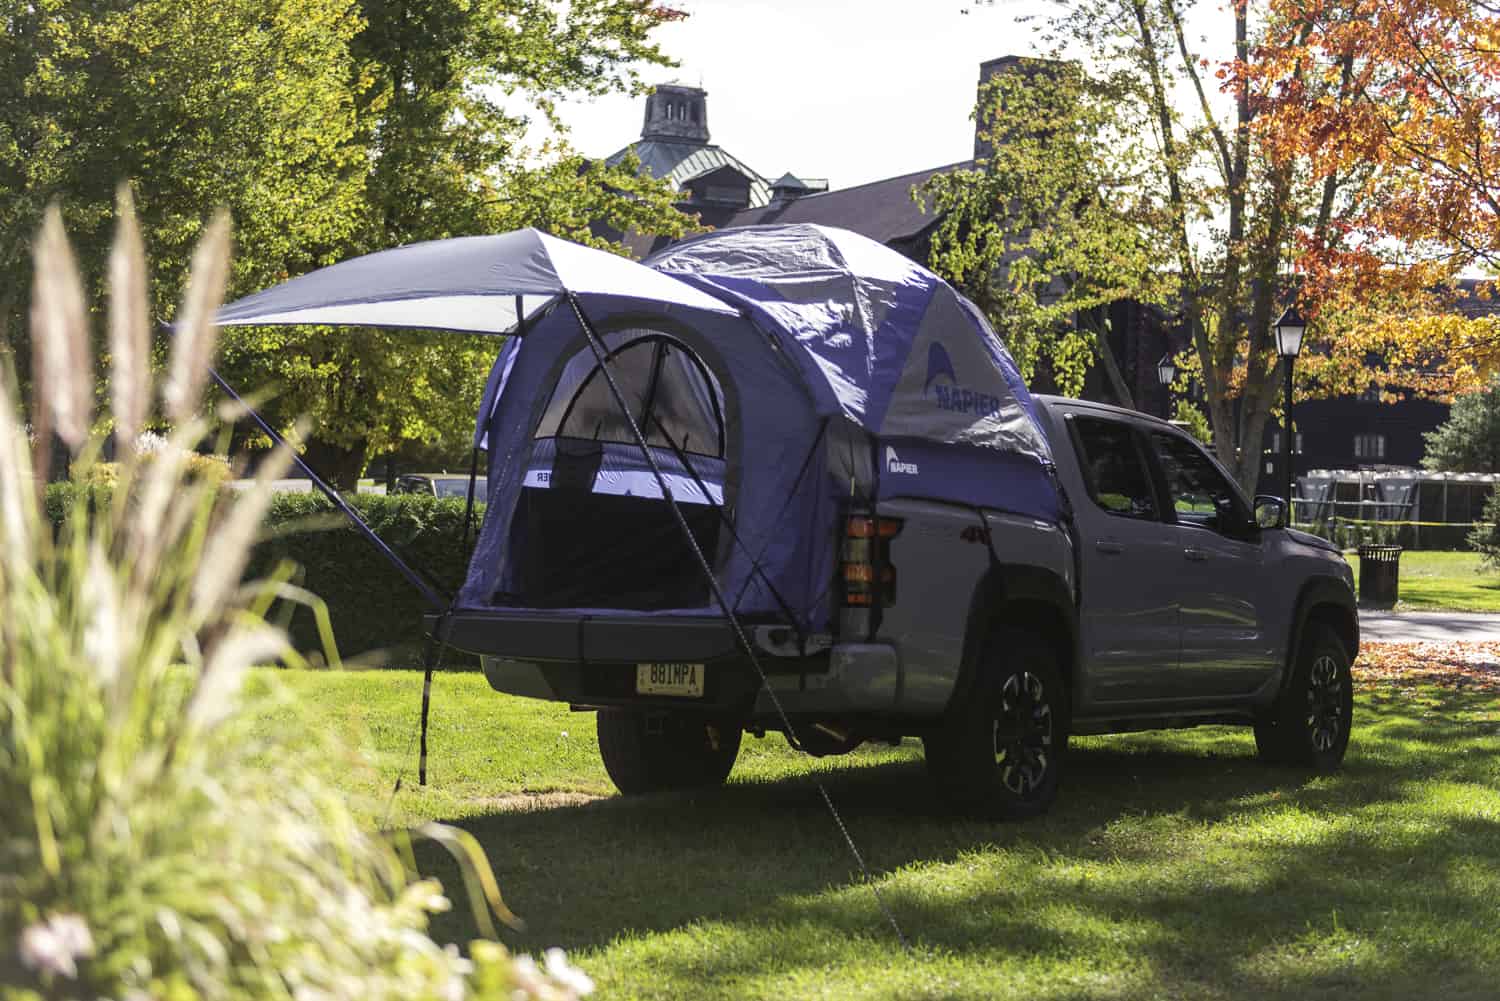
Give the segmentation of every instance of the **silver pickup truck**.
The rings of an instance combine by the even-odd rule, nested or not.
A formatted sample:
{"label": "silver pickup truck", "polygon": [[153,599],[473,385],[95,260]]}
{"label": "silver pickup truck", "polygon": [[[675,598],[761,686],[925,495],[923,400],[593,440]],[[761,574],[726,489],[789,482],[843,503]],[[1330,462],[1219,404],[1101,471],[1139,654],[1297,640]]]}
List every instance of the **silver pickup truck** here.
{"label": "silver pickup truck", "polygon": [[[744,732],[784,731],[793,745],[813,755],[845,753],[865,742],[921,737],[931,777],[947,801],[969,813],[1010,818],[1046,811],[1058,792],[1070,736],[1226,723],[1252,726],[1263,759],[1320,771],[1338,767],[1350,738],[1352,703],[1350,668],[1360,646],[1352,574],[1335,547],[1287,526],[1283,500],[1246,497],[1212,457],[1175,427],[1139,413],[1077,400],[1039,397],[1040,411],[1069,510],[1061,524],[914,496],[889,499],[844,521],[837,546],[847,593],[831,634],[800,636],[777,622],[747,624],[747,635],[792,726],[788,729],[726,623],[720,618],[674,616],[615,622],[606,614],[567,620],[505,611],[505,656],[483,655],[484,674],[496,690],[597,710],[600,749],[610,776],[626,794],[720,783],[732,768]],[[491,631],[473,616],[455,622],[451,642],[484,653]]]}

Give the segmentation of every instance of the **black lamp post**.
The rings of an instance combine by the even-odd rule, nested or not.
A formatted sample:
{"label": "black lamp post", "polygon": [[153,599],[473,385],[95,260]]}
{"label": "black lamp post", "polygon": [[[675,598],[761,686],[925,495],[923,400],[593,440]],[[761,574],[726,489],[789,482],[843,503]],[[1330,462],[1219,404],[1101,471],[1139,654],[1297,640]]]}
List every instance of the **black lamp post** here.
{"label": "black lamp post", "polygon": [[1157,370],[1159,382],[1165,389],[1166,403],[1166,416],[1169,420],[1172,415],[1171,387],[1176,378],[1177,370],[1170,350],[1158,361]]}
{"label": "black lamp post", "polygon": [[1278,353],[1285,361],[1285,396],[1284,419],[1285,440],[1284,449],[1286,486],[1285,494],[1288,510],[1288,522],[1292,522],[1292,511],[1294,484],[1293,464],[1294,438],[1292,419],[1293,393],[1293,369],[1295,361],[1300,352],[1306,324],[1294,304],[1287,309],[1276,323],[1275,334]]}

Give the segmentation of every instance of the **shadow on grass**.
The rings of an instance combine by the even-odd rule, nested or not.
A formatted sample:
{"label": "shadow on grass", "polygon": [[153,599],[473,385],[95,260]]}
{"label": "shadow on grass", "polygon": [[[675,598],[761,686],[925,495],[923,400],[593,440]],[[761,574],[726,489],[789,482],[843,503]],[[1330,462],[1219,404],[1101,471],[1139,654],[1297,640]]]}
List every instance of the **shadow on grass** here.
{"label": "shadow on grass", "polygon": [[[823,773],[826,785],[897,916],[923,954],[959,955],[991,964],[1049,956],[1060,962],[1104,963],[1122,947],[1158,988],[1174,992],[1293,997],[1357,987],[1370,996],[1430,996],[1440,981],[1450,996],[1482,996],[1500,965],[1500,947],[1477,930],[1494,927],[1500,868],[1500,812],[1452,811],[1431,788],[1495,783],[1497,741],[1465,742],[1464,711],[1478,707],[1474,697],[1445,696],[1419,703],[1361,705],[1355,748],[1338,776],[1315,778],[1257,763],[1249,736],[1226,737],[1223,732],[1088,741],[1071,753],[1062,797],[1050,816],[1025,824],[980,823],[949,815],[933,796],[920,761],[845,767]],[[528,922],[527,930],[503,936],[517,950],[598,948],[618,939],[706,926],[752,937],[761,947],[652,952],[650,975],[664,984],[828,966],[828,939],[857,939],[895,955],[894,941],[808,775],[771,782],[739,782],[709,793],[622,799],[464,820],[488,852],[508,901]],[[461,907],[438,924],[437,935],[461,942],[475,933]],[[456,887],[452,863],[430,847],[418,852],[421,866]]]}

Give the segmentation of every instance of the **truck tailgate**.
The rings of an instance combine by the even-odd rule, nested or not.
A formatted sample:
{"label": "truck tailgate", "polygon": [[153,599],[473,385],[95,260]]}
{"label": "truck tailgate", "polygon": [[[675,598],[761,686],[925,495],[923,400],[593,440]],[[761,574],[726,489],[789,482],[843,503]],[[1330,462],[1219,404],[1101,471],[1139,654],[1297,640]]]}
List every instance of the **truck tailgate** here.
{"label": "truck tailgate", "polygon": [[[500,609],[454,611],[448,623],[448,643],[462,650],[514,660],[582,664],[645,661],[681,661],[702,663],[734,656],[737,651],[733,631],[721,616],[639,616]],[[431,636],[441,617],[433,614],[424,617],[425,631]]]}

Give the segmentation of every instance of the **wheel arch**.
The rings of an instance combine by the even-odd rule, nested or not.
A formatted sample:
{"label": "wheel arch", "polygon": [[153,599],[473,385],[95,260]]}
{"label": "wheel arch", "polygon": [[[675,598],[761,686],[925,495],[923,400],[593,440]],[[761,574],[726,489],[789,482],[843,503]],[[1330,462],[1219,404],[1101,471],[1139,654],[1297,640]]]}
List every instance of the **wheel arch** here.
{"label": "wheel arch", "polygon": [[1293,618],[1291,634],[1282,666],[1282,675],[1278,690],[1284,687],[1291,674],[1291,668],[1310,628],[1316,625],[1325,625],[1336,633],[1344,645],[1352,663],[1358,657],[1360,638],[1357,611],[1352,592],[1344,581],[1333,577],[1317,577],[1306,582],[1300,590]]}
{"label": "wheel arch", "polygon": [[1077,672],[1079,668],[1077,611],[1066,582],[1056,573],[1038,566],[1022,564],[994,564],[974,588],[967,619],[960,673],[949,703],[949,710],[967,699],[981,671],[986,642],[996,627],[1009,626],[1038,635],[1056,651],[1064,682],[1070,692],[1070,701],[1075,703],[1078,696]]}

